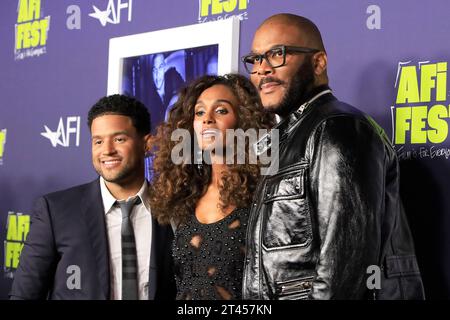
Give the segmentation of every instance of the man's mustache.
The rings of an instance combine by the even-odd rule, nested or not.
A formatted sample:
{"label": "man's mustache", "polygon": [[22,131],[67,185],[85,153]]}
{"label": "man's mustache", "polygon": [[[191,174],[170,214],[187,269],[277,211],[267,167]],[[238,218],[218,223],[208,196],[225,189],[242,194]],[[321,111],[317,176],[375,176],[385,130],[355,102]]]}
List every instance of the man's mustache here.
{"label": "man's mustache", "polygon": [[258,86],[258,89],[261,90],[262,86],[263,85],[267,83],[273,82],[277,83],[281,85],[285,84],[285,82],[281,80],[277,79],[273,77],[264,77],[260,82]]}

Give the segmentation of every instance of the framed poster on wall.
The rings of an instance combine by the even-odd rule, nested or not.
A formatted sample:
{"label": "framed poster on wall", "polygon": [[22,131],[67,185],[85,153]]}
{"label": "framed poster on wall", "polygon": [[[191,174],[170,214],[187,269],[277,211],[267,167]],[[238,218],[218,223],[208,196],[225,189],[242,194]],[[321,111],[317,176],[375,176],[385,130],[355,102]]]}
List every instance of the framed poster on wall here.
{"label": "framed poster on wall", "polygon": [[171,108],[176,100],[179,90],[187,83],[204,74],[222,74],[238,71],[239,37],[239,19],[231,18],[230,19],[174,28],[110,39],[109,47],[108,90],[107,94],[121,93],[135,97],[146,105],[151,115],[153,129],[160,123],[166,119]]}

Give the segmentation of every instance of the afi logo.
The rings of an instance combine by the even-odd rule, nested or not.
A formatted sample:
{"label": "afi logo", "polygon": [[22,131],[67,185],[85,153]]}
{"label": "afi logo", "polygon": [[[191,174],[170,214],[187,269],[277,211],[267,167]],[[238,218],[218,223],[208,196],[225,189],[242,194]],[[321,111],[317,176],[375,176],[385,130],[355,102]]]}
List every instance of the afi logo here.
{"label": "afi logo", "polygon": [[80,137],[80,117],[71,116],[73,117],[67,117],[66,121],[66,125],[64,127],[64,122],[62,117],[60,118],[57,130],[55,131],[50,130],[45,124],[44,127],[46,131],[40,134],[51,141],[53,147],[57,147],[58,144],[64,147],[69,147],[71,143],[71,135],[75,135],[75,144],[78,148]]}
{"label": "afi logo", "polygon": [[6,143],[6,135],[7,129],[4,129],[0,130],[0,165],[2,160],[2,159],[4,152],[4,147]]}
{"label": "afi logo", "polygon": [[114,0],[109,0],[106,10],[102,11],[98,9],[95,5],[92,6],[95,11],[88,15],[94,18],[98,19],[102,26],[106,26],[107,23],[115,24],[119,24],[121,21],[121,11],[127,8],[128,14],[128,21],[130,22],[132,19],[132,0],[122,1],[124,0],[116,0],[116,6]]}
{"label": "afi logo", "polygon": [[7,228],[6,237],[4,243],[4,270],[6,278],[13,278],[13,272],[17,267],[19,263],[20,255],[26,239],[29,232],[30,224],[30,216],[20,213],[16,213],[9,211],[7,219]]}

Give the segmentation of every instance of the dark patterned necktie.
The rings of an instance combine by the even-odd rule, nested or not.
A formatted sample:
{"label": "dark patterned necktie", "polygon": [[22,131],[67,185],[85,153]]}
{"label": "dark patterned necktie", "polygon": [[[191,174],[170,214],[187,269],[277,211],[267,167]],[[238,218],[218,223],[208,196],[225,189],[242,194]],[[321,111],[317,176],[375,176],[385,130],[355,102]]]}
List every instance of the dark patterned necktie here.
{"label": "dark patterned necktie", "polygon": [[131,223],[130,214],[134,205],[139,204],[141,201],[138,196],[127,201],[117,201],[121,209],[122,213],[121,235],[122,255],[122,300],[138,300],[138,291],[137,268],[137,259],[135,239],[133,228]]}

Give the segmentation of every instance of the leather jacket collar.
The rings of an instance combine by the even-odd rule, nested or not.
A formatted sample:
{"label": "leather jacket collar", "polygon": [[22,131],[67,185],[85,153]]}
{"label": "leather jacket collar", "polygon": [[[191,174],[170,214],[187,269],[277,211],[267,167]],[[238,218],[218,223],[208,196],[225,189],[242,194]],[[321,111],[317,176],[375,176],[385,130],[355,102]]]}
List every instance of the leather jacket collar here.
{"label": "leather jacket collar", "polygon": [[280,142],[286,136],[304,115],[304,111],[309,111],[310,107],[315,104],[318,100],[324,96],[331,96],[331,88],[327,85],[323,85],[315,88],[308,94],[305,100],[298,109],[291,112],[286,118],[282,119],[282,121],[272,128],[280,130]]}
{"label": "leather jacket collar", "polygon": [[293,111],[285,118],[271,129],[271,131],[266,134],[253,145],[256,155],[260,155],[267,150],[272,147],[272,133],[274,129],[279,131],[279,142],[283,141],[287,136],[299,122],[299,121],[304,115],[304,110],[308,111],[312,108],[309,107],[317,102],[322,101],[321,97],[332,97],[332,92],[328,85],[323,85],[315,88],[308,94],[304,103],[297,109]]}

